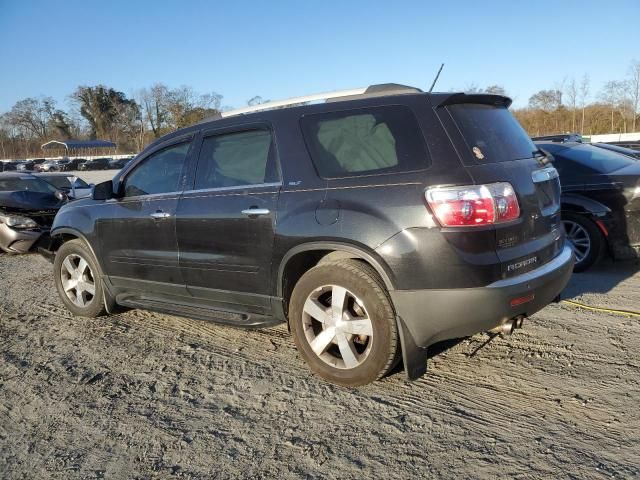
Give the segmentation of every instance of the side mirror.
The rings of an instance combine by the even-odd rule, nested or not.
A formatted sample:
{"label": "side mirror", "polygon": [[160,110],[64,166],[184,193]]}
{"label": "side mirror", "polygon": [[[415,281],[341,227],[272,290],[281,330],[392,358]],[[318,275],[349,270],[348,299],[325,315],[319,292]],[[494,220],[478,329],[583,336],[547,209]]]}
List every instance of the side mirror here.
{"label": "side mirror", "polygon": [[68,199],[68,195],[64,192],[60,190],[57,190],[54,194],[54,195],[58,200],[63,201],[67,201]]}
{"label": "side mirror", "polygon": [[115,197],[113,190],[113,182],[110,180],[98,184],[93,187],[92,195],[92,199],[97,200],[107,200]]}

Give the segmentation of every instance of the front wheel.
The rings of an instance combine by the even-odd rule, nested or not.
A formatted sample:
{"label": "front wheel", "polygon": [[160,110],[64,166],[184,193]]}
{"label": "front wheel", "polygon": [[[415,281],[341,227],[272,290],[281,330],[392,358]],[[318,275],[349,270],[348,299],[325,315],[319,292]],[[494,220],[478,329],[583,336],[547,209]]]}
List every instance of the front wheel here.
{"label": "front wheel", "polygon": [[568,212],[562,214],[562,221],[565,231],[567,240],[573,249],[576,258],[576,262],[574,268],[574,272],[581,272],[587,269],[596,263],[603,256],[605,245],[605,240],[604,236],[596,224],[590,219],[582,215]]}
{"label": "front wheel", "polygon": [[54,262],[54,277],[56,288],[63,303],[74,315],[88,317],[97,317],[107,313],[104,304],[103,286],[99,276],[99,268],[97,262],[89,249],[81,240],[72,240],[63,244],[57,252]]}
{"label": "front wheel", "polygon": [[393,308],[384,284],[375,270],[368,265],[356,260],[340,260],[322,263],[306,272],[295,286],[290,302],[289,321],[297,348],[312,370],[326,380],[344,386],[361,386],[383,377],[395,364],[399,356],[398,331]]}

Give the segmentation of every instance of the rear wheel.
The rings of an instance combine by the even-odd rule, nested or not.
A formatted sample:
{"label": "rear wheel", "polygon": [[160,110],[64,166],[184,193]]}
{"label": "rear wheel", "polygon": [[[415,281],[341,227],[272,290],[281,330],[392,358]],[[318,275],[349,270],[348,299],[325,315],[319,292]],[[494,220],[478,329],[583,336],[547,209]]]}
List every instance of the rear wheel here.
{"label": "rear wheel", "polygon": [[296,345],[299,351],[314,372],[330,382],[345,386],[361,386],[384,376],[394,365],[399,356],[397,327],[393,308],[384,284],[372,267],[356,260],[338,260],[319,264],[304,274],[294,288],[290,303],[289,320]]}
{"label": "rear wheel", "polygon": [[582,215],[568,212],[562,214],[562,220],[567,239],[573,250],[576,258],[576,262],[574,268],[574,272],[581,272],[589,268],[601,258],[604,251],[605,243],[604,236],[596,224],[588,218]]}
{"label": "rear wheel", "polygon": [[99,275],[99,267],[92,253],[81,240],[72,240],[63,244],[57,252],[54,262],[54,276],[55,284],[61,299],[65,305],[74,315],[88,317],[95,317],[105,314],[103,287]]}

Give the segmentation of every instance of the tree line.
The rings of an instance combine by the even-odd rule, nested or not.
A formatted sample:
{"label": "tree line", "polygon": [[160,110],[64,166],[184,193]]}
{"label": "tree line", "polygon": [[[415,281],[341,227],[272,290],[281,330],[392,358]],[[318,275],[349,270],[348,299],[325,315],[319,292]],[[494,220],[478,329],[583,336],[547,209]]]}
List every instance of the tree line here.
{"label": "tree line", "polygon": [[[124,93],[103,85],[78,87],[69,97],[70,109],[60,109],[52,97],[27,98],[16,102],[10,110],[0,115],[0,158],[22,158],[42,155],[40,145],[50,140],[85,139],[102,139],[114,141],[121,153],[138,152],[155,139],[174,130],[191,125],[222,111],[222,96],[214,92],[201,94],[186,86],[173,89],[159,83],[139,91],[129,99]],[[580,79],[566,78],[547,89],[540,90],[531,96],[526,107],[514,109],[514,113],[527,132],[533,136],[556,133],[575,132],[585,135],[634,132],[640,130],[640,61],[632,61],[625,78],[607,82],[599,92],[592,92],[589,75],[585,74]],[[503,86],[493,84],[483,89],[471,84],[464,91],[509,95]],[[257,95],[246,102],[249,106],[265,101]]]}
{"label": "tree line", "polygon": [[188,126],[220,112],[222,96],[216,93],[199,94],[187,86],[172,89],[160,83],[139,91],[130,99],[124,93],[103,85],[91,86],[79,86],[69,97],[70,108],[66,111],[58,107],[56,101],[50,97],[27,98],[16,102],[10,110],[0,115],[0,158],[22,158],[42,155],[41,145],[50,140],[87,139],[111,140],[117,144],[119,152],[139,152],[145,145],[167,133]]}
{"label": "tree line", "polygon": [[[593,93],[589,75],[585,73],[580,79],[566,78],[549,88],[541,90],[530,96],[526,107],[514,109],[514,113],[526,131],[532,136],[560,133],[579,133],[586,136],[598,134],[639,132],[640,128],[640,61],[635,60],[630,63],[625,79],[607,81],[599,91]],[[504,87],[494,85],[486,88],[484,92],[506,94]]]}

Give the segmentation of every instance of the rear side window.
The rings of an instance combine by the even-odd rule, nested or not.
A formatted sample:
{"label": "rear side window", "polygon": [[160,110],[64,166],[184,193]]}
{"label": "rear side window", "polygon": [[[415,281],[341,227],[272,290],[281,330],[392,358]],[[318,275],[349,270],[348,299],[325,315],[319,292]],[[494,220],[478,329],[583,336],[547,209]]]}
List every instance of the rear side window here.
{"label": "rear side window", "polygon": [[457,104],[447,107],[463,136],[468,146],[478,163],[485,163],[498,162],[530,158],[534,155],[536,148],[530,138],[507,108],[481,104]]}
{"label": "rear side window", "polygon": [[301,121],[304,137],[311,155],[312,160],[320,176],[324,178],[335,178],[416,171],[427,168],[429,159],[423,137],[414,115],[408,107],[394,105],[303,116]]}
{"label": "rear side window", "polygon": [[272,140],[270,131],[264,130],[253,130],[205,137],[199,158],[195,185],[195,189],[204,189],[251,185],[275,182],[278,178],[274,155],[271,148]]}

